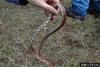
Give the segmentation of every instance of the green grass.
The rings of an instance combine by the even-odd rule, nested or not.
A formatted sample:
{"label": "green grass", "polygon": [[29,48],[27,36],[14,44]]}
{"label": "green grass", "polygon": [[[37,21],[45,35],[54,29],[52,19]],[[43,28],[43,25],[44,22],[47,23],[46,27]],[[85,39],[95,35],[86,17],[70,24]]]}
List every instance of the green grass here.
{"label": "green grass", "polygon": [[[25,52],[23,52],[23,49],[27,47],[28,47],[29,41],[31,39],[31,35],[34,29],[38,28],[36,27],[42,24],[44,19],[45,19],[45,15],[42,9],[35,7],[31,5],[25,6],[20,6],[12,4],[7,3],[3,0],[1,0],[0,3],[0,67],[46,67],[45,64],[42,63],[35,58],[30,54],[28,54]],[[91,15],[87,15],[87,17],[85,21],[82,21],[74,19],[68,17],[65,25],[60,31],[54,34],[47,39],[45,43],[46,44],[42,51],[44,53],[48,53],[46,54],[50,56],[49,57],[57,61],[57,67],[79,67],[79,63],[84,62],[100,62],[100,38],[99,33],[100,35],[100,20],[99,18],[95,18],[92,16]],[[48,33],[47,30],[43,30],[45,31],[41,31],[34,42],[33,45],[37,49],[39,45],[44,36]],[[53,23],[49,24],[47,29],[50,30],[55,29],[60,23],[59,21],[62,19],[57,19],[57,21]],[[70,3],[68,0],[65,0],[61,2],[68,7],[69,7]]]}

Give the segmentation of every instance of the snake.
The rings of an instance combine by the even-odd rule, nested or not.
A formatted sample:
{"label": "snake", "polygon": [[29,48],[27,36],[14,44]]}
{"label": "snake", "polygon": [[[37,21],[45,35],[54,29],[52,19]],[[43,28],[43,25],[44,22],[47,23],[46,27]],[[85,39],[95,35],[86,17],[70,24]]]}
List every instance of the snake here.
{"label": "snake", "polygon": [[43,55],[41,53],[41,49],[43,48],[44,44],[43,44],[47,38],[51,36],[53,34],[60,30],[64,25],[66,22],[66,12],[64,6],[60,6],[62,5],[60,4],[61,5],[57,4],[58,7],[64,10],[63,11],[62,14],[63,12],[62,16],[63,14],[62,19],[60,25],[55,29],[51,32],[46,35],[43,39],[40,44],[39,48],[38,52],[39,50],[39,56]]}

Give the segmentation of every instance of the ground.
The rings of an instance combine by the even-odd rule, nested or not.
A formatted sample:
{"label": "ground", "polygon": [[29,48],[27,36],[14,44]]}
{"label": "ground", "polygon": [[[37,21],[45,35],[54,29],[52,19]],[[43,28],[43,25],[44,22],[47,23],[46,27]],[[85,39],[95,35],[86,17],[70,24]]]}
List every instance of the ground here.
{"label": "ground", "polygon": [[[30,4],[26,6],[19,6],[14,4],[8,3],[3,0],[0,0],[0,67],[46,67],[45,64],[42,63],[30,54],[29,53],[22,51],[26,48],[30,46],[29,45],[31,37],[32,32],[40,25],[42,24],[46,17],[45,16],[44,11],[40,8],[30,5]],[[100,18],[96,18],[93,16],[88,14],[85,21],[82,21],[78,20],[68,17],[66,23],[62,29],[51,36],[45,41],[45,48],[42,49],[42,53],[46,53],[50,58],[55,60],[57,61],[56,66],[57,67],[80,67],[79,64],[81,63],[88,62],[99,63],[100,61],[100,22]],[[33,47],[37,49],[38,49],[40,43],[43,38],[47,33],[48,35],[48,31],[51,31],[60,24],[61,16],[60,15],[56,21],[57,22],[52,22],[48,24],[47,29],[44,30],[39,33],[33,43]],[[69,8],[70,4],[69,0],[63,0],[62,3]]]}

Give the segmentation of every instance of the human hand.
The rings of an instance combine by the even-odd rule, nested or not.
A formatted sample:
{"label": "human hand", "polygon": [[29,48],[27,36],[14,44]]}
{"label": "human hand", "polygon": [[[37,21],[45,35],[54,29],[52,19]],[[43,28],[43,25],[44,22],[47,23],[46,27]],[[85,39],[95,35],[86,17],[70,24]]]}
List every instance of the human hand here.
{"label": "human hand", "polygon": [[59,3],[61,2],[58,0],[29,0],[29,2],[44,9],[45,9],[46,14],[51,13],[49,12],[53,13],[52,20],[54,20],[55,19],[57,14],[58,14],[60,10],[59,9],[55,9],[53,6],[54,4]]}

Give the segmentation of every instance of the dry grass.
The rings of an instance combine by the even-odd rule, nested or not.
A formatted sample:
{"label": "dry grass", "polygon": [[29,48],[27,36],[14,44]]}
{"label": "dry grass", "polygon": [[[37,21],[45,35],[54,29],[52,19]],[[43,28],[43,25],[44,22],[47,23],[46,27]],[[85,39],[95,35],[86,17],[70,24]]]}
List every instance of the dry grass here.
{"label": "dry grass", "polygon": [[[44,20],[45,16],[42,9],[30,5],[23,7],[16,5],[7,3],[3,0],[0,0],[0,67],[46,67],[45,64],[44,64],[39,61],[34,57],[30,54],[23,51],[25,48],[29,47],[29,42],[31,38],[31,35],[34,29],[38,27],[37,26],[41,25],[43,20]],[[56,64],[57,67],[79,67],[79,63],[82,62],[100,62],[100,35],[99,37],[100,31],[100,19],[98,18],[94,18],[93,16],[89,15],[88,15],[86,20],[85,21],[81,21],[73,19],[68,17],[67,20],[67,22],[63,28],[58,32],[54,34],[48,38],[45,43],[46,44],[45,47],[47,47],[43,49],[42,52],[47,54],[50,58],[54,59],[57,63]],[[40,43],[44,36],[48,33],[47,30],[45,30],[40,32],[33,44],[33,46],[37,49]],[[50,31],[59,25],[61,19],[58,19],[57,18],[57,22],[49,24],[47,29]],[[65,5],[70,5],[70,2],[67,0],[63,1],[62,3]],[[60,16],[58,17],[60,18]]]}

